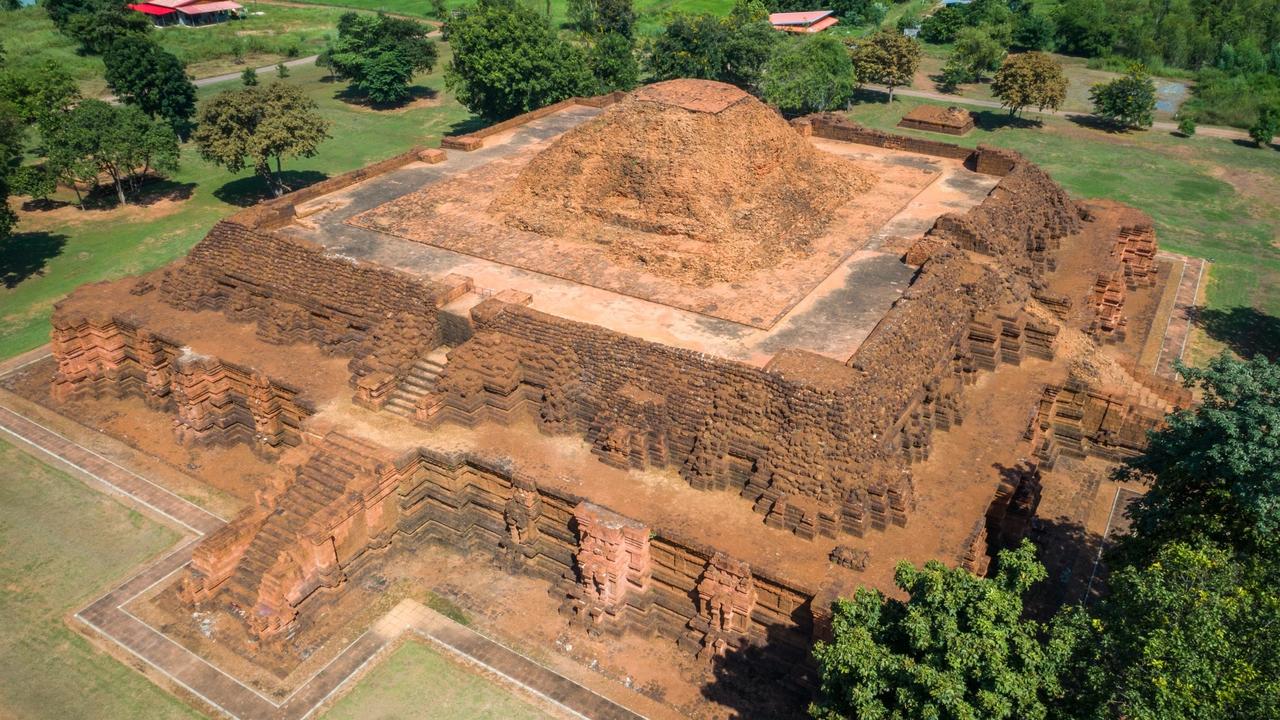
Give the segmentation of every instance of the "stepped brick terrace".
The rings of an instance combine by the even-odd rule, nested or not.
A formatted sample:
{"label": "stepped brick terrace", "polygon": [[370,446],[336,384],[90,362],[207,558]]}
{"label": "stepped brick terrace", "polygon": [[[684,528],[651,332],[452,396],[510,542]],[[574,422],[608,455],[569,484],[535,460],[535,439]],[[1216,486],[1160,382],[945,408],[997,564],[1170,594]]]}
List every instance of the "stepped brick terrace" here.
{"label": "stepped brick terrace", "polygon": [[1055,598],[1073,598],[1098,547],[1065,542],[1067,526],[1089,537],[1116,490],[1106,467],[1139,451],[1165,411],[1190,399],[1154,368],[1183,274],[1176,258],[1159,254],[1152,219],[1124,205],[1076,200],[1018,153],[880,133],[827,114],[786,121],[745,93],[713,82],[673,81],[628,94],[575,99],[327,181],[222,220],[186,258],[150,275],[83,287],[56,308],[52,360],[17,379],[17,391],[162,458],[178,458],[241,500],[242,512],[195,547],[189,565],[145,598],[137,611],[191,651],[243,669],[269,695],[306,673],[383,593],[443,591],[526,642],[607,652],[606,675],[645,679],[680,714],[730,715],[737,696],[789,708],[812,687],[807,649],[825,633],[831,600],[864,585],[891,591],[894,563],[937,559],[982,573],[996,551],[1031,535],[1059,571]]}

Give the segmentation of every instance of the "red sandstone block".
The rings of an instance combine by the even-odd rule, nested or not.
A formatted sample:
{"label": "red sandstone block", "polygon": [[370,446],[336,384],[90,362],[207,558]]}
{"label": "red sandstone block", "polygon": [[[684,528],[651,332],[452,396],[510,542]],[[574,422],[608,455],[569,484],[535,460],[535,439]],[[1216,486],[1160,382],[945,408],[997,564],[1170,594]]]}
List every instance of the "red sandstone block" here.
{"label": "red sandstone block", "polygon": [[444,150],[435,148],[421,150],[417,156],[417,160],[430,164],[436,164],[444,162],[447,158],[447,154]]}
{"label": "red sandstone block", "polygon": [[441,147],[447,149],[458,150],[466,152],[477,150],[483,147],[483,139],[472,135],[463,135],[461,136],[447,136],[442,139]]}

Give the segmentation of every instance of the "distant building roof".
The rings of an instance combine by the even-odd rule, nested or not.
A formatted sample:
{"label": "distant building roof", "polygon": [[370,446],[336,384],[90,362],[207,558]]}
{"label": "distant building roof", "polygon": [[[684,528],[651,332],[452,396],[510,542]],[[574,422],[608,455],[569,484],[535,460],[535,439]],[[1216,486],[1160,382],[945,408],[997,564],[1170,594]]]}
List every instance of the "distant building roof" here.
{"label": "distant building roof", "polygon": [[150,3],[141,3],[128,5],[129,8],[135,11],[154,16],[164,16],[172,14],[176,12],[174,9]]}
{"label": "distant building roof", "polygon": [[243,8],[243,6],[231,0],[217,0],[212,2],[183,5],[175,9],[179,12],[186,15],[193,15],[224,11],[237,11]]}
{"label": "distant building roof", "polygon": [[819,32],[838,23],[838,19],[833,14],[832,10],[819,10],[817,11],[772,13],[769,17],[770,23],[777,29],[791,32],[804,33],[814,33]]}
{"label": "distant building roof", "polygon": [[150,0],[144,5],[149,5],[173,9],[198,2],[200,0]]}
{"label": "distant building roof", "polygon": [[832,10],[820,10],[816,11],[794,12],[786,12],[774,13],[769,16],[770,23],[774,25],[809,25],[832,14]]}

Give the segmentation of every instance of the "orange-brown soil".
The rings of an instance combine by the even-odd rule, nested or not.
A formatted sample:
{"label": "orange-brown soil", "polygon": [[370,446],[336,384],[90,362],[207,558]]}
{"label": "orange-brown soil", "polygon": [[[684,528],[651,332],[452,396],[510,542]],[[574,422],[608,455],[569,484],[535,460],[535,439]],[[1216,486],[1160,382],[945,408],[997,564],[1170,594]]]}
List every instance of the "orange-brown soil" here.
{"label": "orange-brown soil", "polygon": [[624,99],[597,118],[568,131],[526,166],[517,180],[492,206],[514,228],[606,246],[615,260],[659,274],[704,285],[716,281],[734,281],[791,255],[803,254],[833,219],[835,210],[872,186],[875,176],[853,163],[818,152],[778,115],[746,93],[716,82],[681,80],[651,86]]}

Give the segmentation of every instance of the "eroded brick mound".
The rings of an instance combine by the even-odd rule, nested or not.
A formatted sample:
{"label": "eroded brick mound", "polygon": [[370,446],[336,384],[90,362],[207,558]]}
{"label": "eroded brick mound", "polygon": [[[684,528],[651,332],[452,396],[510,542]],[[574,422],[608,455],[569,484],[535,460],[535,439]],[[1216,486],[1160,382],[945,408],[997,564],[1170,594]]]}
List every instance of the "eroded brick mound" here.
{"label": "eroded brick mound", "polygon": [[805,252],[810,241],[824,232],[836,210],[873,186],[875,176],[849,161],[817,151],[774,112],[741,90],[725,84],[698,80],[676,80],[649,86],[635,92],[594,120],[567,132],[529,162],[516,181],[491,206],[511,226],[549,236],[607,245],[617,261],[643,266],[647,271],[700,284],[741,279],[751,272]]}

